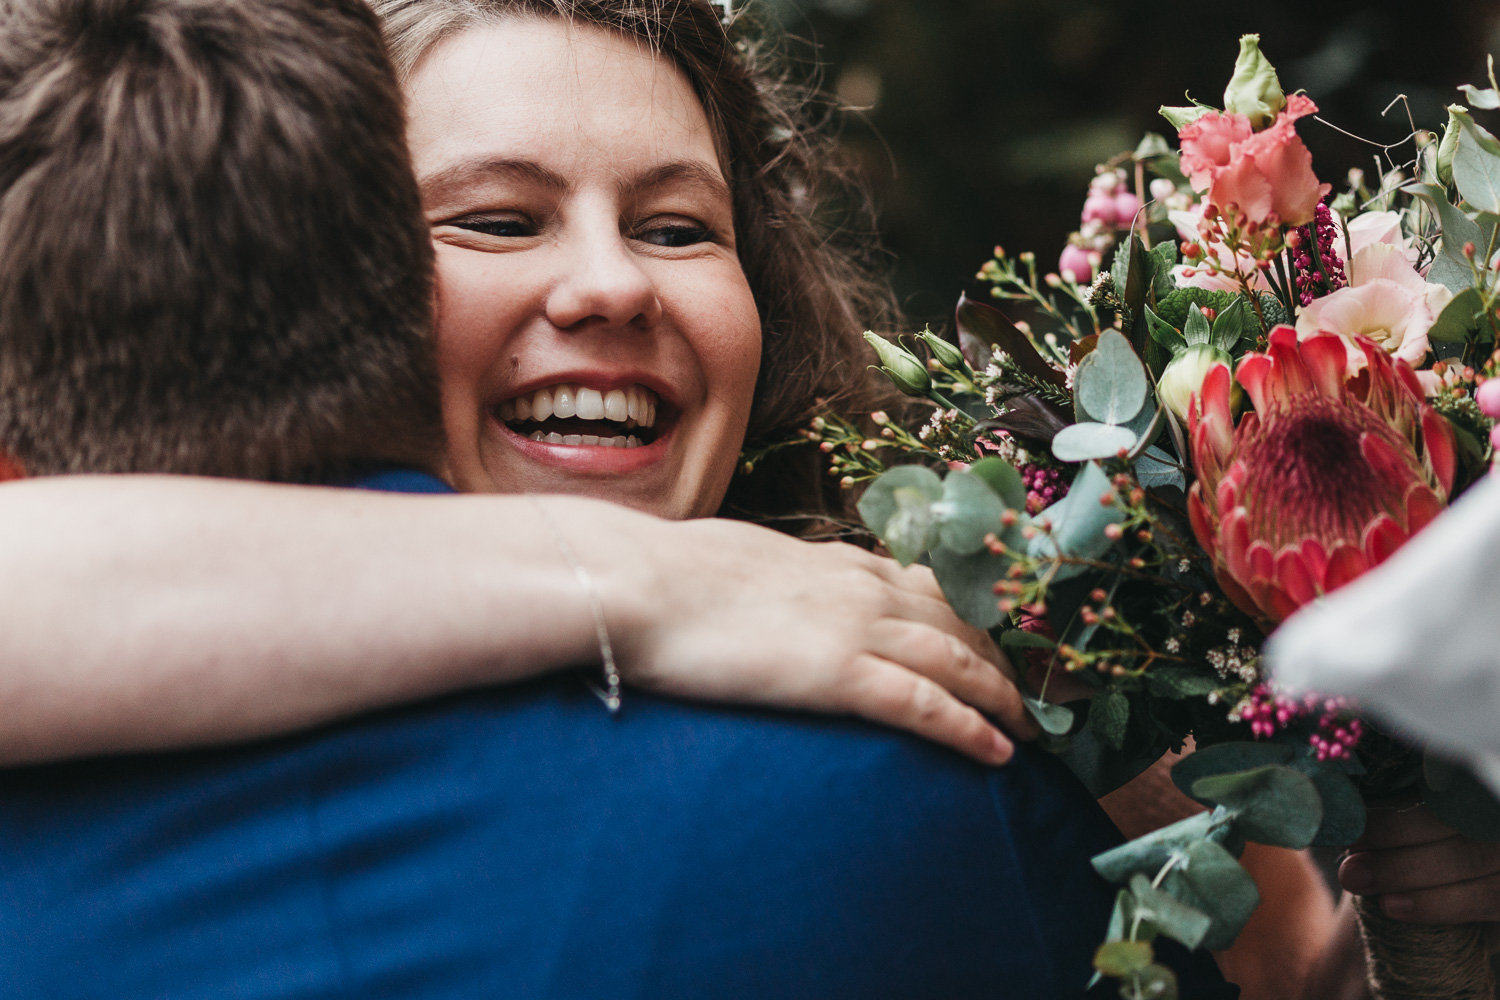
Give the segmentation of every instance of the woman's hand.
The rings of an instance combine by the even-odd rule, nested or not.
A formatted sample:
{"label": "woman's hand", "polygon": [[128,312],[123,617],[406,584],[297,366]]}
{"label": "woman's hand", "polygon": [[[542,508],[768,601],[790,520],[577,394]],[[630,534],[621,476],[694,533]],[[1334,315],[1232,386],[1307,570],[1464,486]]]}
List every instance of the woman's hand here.
{"label": "woman's hand", "polygon": [[1500,921],[1500,844],[1482,842],[1463,836],[1441,821],[1425,806],[1406,800],[1390,800],[1370,804],[1365,832],[1338,869],[1340,885],[1355,895],[1378,895],[1382,912],[1393,919],[1430,924]]}
{"label": "woman's hand", "polygon": [[[653,585],[630,601],[616,646],[626,683],[687,697],[852,715],[912,732],[992,765],[1006,762],[1014,746],[986,714],[1013,736],[1032,739],[1038,731],[1023,704],[1010,665],[983,632],[966,624],[950,609],[929,569],[909,567],[843,543],[806,543],[760,527],[722,519],[660,524],[659,558],[652,560]],[[615,605],[607,595],[605,604],[615,632]]]}

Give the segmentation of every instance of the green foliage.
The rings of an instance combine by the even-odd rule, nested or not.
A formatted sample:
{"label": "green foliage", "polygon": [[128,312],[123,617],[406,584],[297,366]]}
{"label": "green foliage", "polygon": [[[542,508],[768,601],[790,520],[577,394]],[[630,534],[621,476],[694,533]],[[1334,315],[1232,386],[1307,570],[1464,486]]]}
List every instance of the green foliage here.
{"label": "green foliage", "polygon": [[1019,511],[1025,509],[1027,492],[1019,472],[1009,463],[995,457],[989,457],[974,463],[968,469],[969,474],[982,480],[1001,500],[1005,507]]}
{"label": "green foliage", "polygon": [[1159,300],[1155,310],[1160,319],[1179,331],[1186,325],[1188,313],[1192,307],[1205,308],[1220,312],[1228,308],[1239,296],[1235,293],[1219,290],[1191,287],[1174,290]]}
{"label": "green foliage", "polygon": [[1246,771],[1202,777],[1193,783],[1192,790],[1194,797],[1224,806],[1247,839],[1262,843],[1298,849],[1308,846],[1322,823],[1322,801],[1311,779],[1292,768],[1277,764],[1269,764]]}
{"label": "green foliage", "polygon": [[1208,914],[1159,889],[1143,874],[1135,874],[1130,878],[1129,889],[1134,902],[1136,915],[1151,922],[1154,929],[1192,949],[1198,947],[1212,928],[1213,920]]}
{"label": "green foliage", "polygon": [[1088,724],[1096,735],[1106,744],[1116,750],[1120,750],[1123,746],[1129,721],[1130,712],[1129,699],[1118,689],[1110,689],[1097,696],[1090,705]]}
{"label": "green foliage", "polygon": [[961,618],[978,628],[991,629],[1007,623],[1008,615],[1000,609],[992,588],[995,581],[1003,578],[1014,561],[1012,557],[992,554],[985,548],[966,556],[945,548],[938,548],[930,554],[931,566],[946,599]]}
{"label": "green foliage", "polygon": [[1094,967],[1105,975],[1117,978],[1124,978],[1141,972],[1153,963],[1154,955],[1150,944],[1144,941],[1120,940],[1104,944],[1097,950],[1094,960]]}
{"label": "green foliage", "polygon": [[1096,348],[1080,362],[1075,377],[1074,399],[1080,419],[1116,425],[1127,423],[1140,412],[1149,395],[1149,383],[1139,358],[1125,337],[1114,331],[1105,331],[1099,338]]}
{"label": "green foliage", "polygon": [[1230,946],[1261,900],[1254,880],[1227,850],[1213,840],[1194,840],[1184,848],[1181,863],[1172,869],[1161,883],[1162,889],[1209,916],[1213,922],[1201,942],[1203,947],[1217,950]]}
{"label": "green foliage", "polygon": [[954,471],[943,480],[941,501],[935,511],[938,523],[938,540],[943,547],[961,555],[968,555],[983,550],[985,536],[1003,531],[1001,520],[1007,504],[985,479],[966,471]]}
{"label": "green foliage", "polygon": [[1433,342],[1462,344],[1471,341],[1481,329],[1485,310],[1483,297],[1475,287],[1467,287],[1456,294],[1439,315],[1427,334]]}
{"label": "green foliage", "polygon": [[[1066,497],[1042,512],[1035,520],[1050,524],[1050,530],[1037,533],[1029,544],[1028,554],[1034,557],[1094,560],[1104,555],[1113,544],[1104,531],[1109,525],[1123,522],[1123,513],[1117,505],[1102,505],[1099,498],[1114,491],[1109,479],[1097,463],[1083,465]],[[1084,570],[1082,563],[1060,563],[1054,575],[1054,579],[1064,579]]]}
{"label": "green foliage", "polygon": [[1065,706],[1028,696],[1023,698],[1024,705],[1044,732],[1052,736],[1062,736],[1070,732],[1075,722],[1075,713]]}
{"label": "green foliage", "polygon": [[1483,212],[1500,213],[1500,141],[1470,119],[1462,123],[1462,132],[1459,136],[1452,163],[1454,181],[1463,199],[1472,207]]}
{"label": "green foliage", "polygon": [[865,522],[885,544],[895,558],[904,565],[911,565],[927,551],[938,523],[931,506],[944,495],[942,480],[932,470],[916,465],[903,465],[892,469],[880,476],[870,487],[858,503],[858,510]]}

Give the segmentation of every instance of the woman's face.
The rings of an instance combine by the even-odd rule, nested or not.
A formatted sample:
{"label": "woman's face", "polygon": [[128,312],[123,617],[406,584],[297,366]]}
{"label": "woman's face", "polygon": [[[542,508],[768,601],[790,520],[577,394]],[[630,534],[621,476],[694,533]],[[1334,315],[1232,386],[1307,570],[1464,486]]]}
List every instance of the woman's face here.
{"label": "woman's face", "polygon": [[436,248],[438,348],[450,475],[463,491],[584,493],[673,518],[713,514],[727,489],[748,422],[761,349],[758,313],[736,253],[731,200],[704,111],[678,69],[620,36],[596,27],[522,17],[470,29],[443,42],[422,61],[407,84],[410,144]]}

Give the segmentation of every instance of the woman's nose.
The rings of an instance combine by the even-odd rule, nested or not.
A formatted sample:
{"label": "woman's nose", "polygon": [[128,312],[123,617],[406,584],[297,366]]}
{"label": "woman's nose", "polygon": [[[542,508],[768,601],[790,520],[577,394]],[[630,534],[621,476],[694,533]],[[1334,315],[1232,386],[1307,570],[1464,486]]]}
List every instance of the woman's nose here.
{"label": "woman's nose", "polygon": [[662,309],[652,275],[633,251],[626,237],[613,225],[600,225],[572,233],[565,241],[566,252],[560,256],[560,274],[547,299],[546,309],[549,320],[560,329],[570,329],[593,322],[608,327],[650,326],[660,319]]}

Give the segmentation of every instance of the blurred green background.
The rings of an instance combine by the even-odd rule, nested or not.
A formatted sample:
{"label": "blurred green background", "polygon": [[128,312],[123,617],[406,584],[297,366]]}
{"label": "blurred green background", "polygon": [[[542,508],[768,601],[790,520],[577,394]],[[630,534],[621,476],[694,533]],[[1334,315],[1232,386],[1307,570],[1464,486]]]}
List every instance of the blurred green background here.
{"label": "blurred green background", "polygon": [[[876,194],[886,246],[895,255],[894,281],[915,324],[949,325],[952,305],[997,242],[1013,254],[1030,248],[1050,270],[1078,217],[1094,164],[1133,146],[1147,130],[1171,134],[1157,106],[1188,103],[1185,95],[1219,106],[1243,33],[1260,32],[1262,50],[1278,69],[1285,90],[1306,89],[1329,123],[1380,144],[1397,143],[1412,131],[1403,105],[1382,112],[1398,94],[1406,94],[1416,126],[1440,131],[1459,84],[1484,81],[1485,53],[1500,50],[1500,5],[1474,0],[1297,2],[1274,0],[1222,9],[1153,0],[739,0],[790,36],[788,50],[808,77],[815,75],[847,106],[864,109],[844,123],[843,137]],[[1313,151],[1315,171],[1339,191],[1350,166],[1372,171],[1377,150],[1310,119],[1298,129]],[[1482,112],[1478,118],[1495,130],[1500,112]]]}

